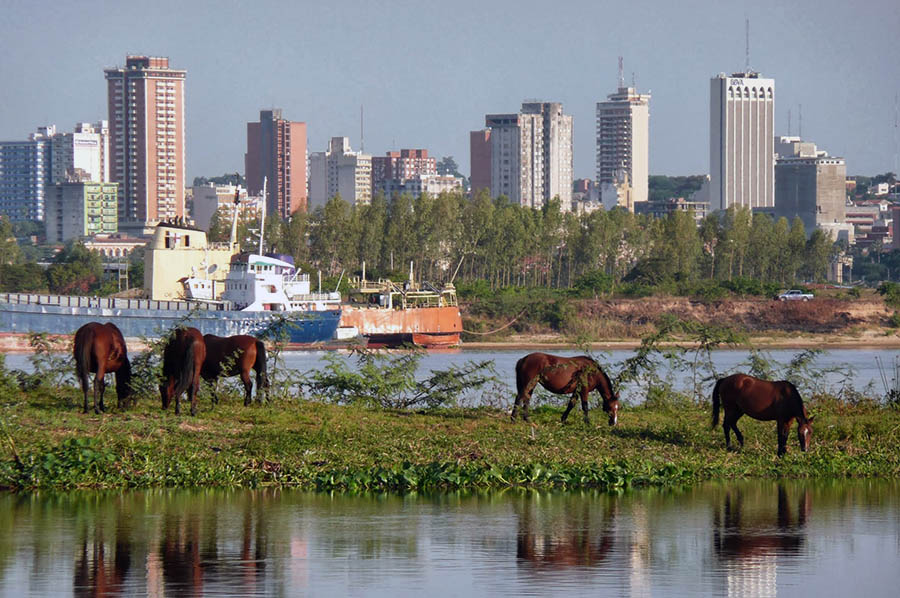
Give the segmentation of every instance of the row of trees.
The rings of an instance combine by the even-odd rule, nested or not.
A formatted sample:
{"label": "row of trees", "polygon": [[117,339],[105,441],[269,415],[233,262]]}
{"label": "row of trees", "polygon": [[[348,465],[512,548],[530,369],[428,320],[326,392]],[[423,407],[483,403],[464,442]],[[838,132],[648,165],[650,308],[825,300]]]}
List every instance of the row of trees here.
{"label": "row of trees", "polygon": [[68,244],[50,260],[49,266],[44,267],[26,256],[17,243],[13,234],[13,227],[5,216],[0,218],[0,289],[4,292],[36,292],[47,291],[63,294],[77,294],[102,293],[104,284],[102,259],[99,253],[87,249],[82,243],[74,242]]}
{"label": "row of trees", "polygon": [[[602,277],[614,286],[624,282],[653,286],[676,281],[728,280],[735,278],[753,278],[785,285],[801,280],[823,279],[835,248],[827,236],[817,229],[808,239],[801,220],[776,219],[741,208],[709,215],[697,226],[692,213],[678,211],[661,220],[621,210],[599,211],[581,215],[561,212],[557,200],[538,210],[517,206],[503,197],[492,199],[484,192],[469,200],[460,194],[447,193],[434,197],[424,194],[416,198],[404,194],[391,201],[377,195],[369,205],[352,205],[337,196],[310,214],[297,213],[288,221],[268,217],[266,224],[266,245],[293,256],[297,262],[331,275],[359,273],[365,261],[368,275],[402,277],[412,261],[418,276],[434,282],[485,280],[494,288],[505,286],[569,287],[585,277]],[[258,224],[254,218],[243,219],[238,231],[245,247],[257,244]],[[227,240],[231,224],[216,215],[210,235],[212,240]]]}

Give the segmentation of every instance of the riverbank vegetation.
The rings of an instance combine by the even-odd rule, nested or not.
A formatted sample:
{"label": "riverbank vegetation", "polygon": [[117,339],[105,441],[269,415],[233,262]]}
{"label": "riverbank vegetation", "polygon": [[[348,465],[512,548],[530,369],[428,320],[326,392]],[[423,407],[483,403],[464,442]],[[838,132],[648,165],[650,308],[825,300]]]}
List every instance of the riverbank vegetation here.
{"label": "riverbank vegetation", "polygon": [[[565,398],[536,392],[531,425],[508,420],[513,396],[511,372],[493,373],[489,363],[473,363],[463,369],[415,376],[418,360],[407,353],[363,354],[356,365],[335,358],[329,367],[311,373],[274,371],[269,402],[244,408],[237,386],[215,407],[205,391],[197,418],[161,411],[151,375],[155,367],[151,353],[136,359],[136,377],[146,379],[135,406],[97,416],[80,414],[81,395],[65,372],[71,366],[50,351],[35,353],[32,374],[3,370],[0,379],[0,486],[11,489],[178,487],[201,486],[234,487],[285,486],[324,490],[408,490],[522,486],[546,488],[621,488],[646,485],[690,484],[704,480],[756,477],[893,477],[900,475],[900,410],[895,389],[885,397],[871,388],[853,388],[851,372],[816,369],[816,351],[801,351],[787,364],[774,364],[763,352],[754,352],[741,370],[765,377],[792,379],[798,386],[815,421],[811,452],[801,453],[792,432],[787,456],[777,459],[774,423],[741,419],[746,445],[741,451],[726,452],[721,428],[710,429],[709,390],[716,373],[709,351],[741,340],[729,330],[692,327],[671,320],[665,331],[648,338],[624,363],[603,366],[633,397],[620,412],[618,427],[610,428],[592,398],[591,425],[573,419],[563,426],[559,421]],[[691,375],[681,388],[659,368],[663,362]],[[677,333],[692,335],[693,342],[684,348],[662,344]],[[271,361],[278,367],[278,346]]]}

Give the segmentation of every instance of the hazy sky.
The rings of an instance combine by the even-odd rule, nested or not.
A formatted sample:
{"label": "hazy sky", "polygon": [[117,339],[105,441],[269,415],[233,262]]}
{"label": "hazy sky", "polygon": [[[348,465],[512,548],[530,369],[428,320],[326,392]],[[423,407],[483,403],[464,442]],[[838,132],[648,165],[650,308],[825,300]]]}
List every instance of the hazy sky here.
{"label": "hazy sky", "polygon": [[771,2],[630,1],[396,1],[200,2],[195,0],[134,2],[0,0],[0,139],[22,139],[43,123],[71,131],[75,122],[107,119],[105,68],[124,64],[125,54],[167,55],[173,68],[186,69],[187,177],[242,171],[247,121],[256,120],[261,108],[281,107],[286,118],[308,123],[309,152],[323,151],[330,136],[349,136],[354,150],[360,146],[360,105],[365,105],[365,150],[377,155],[394,148],[427,148],[433,156],[454,155],[464,173],[469,173],[468,131],[483,128],[485,113],[515,112],[526,97],[563,102],[565,111],[575,117],[575,178],[594,177],[595,103],[616,89],[618,55],[624,56],[627,82],[634,78],[640,92],[651,91],[650,173],[691,174],[708,172],[709,80],[714,74],[742,70],[745,63],[745,16],[751,20],[751,67],[776,81],[776,133],[787,134],[788,109],[792,109],[793,134],[798,131],[798,105],[802,104],[803,136],[834,155],[845,156],[849,174],[875,174],[898,169],[895,99],[900,90],[900,2],[894,0]]}

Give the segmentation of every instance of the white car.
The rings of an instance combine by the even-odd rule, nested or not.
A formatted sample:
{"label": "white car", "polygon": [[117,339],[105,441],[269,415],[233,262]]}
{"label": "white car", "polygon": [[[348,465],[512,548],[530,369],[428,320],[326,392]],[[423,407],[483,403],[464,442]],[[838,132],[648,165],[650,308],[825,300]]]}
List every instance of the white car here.
{"label": "white car", "polygon": [[776,298],[781,301],[793,300],[797,300],[808,301],[814,298],[814,295],[810,293],[804,293],[803,291],[794,289],[795,290],[789,290],[779,294]]}

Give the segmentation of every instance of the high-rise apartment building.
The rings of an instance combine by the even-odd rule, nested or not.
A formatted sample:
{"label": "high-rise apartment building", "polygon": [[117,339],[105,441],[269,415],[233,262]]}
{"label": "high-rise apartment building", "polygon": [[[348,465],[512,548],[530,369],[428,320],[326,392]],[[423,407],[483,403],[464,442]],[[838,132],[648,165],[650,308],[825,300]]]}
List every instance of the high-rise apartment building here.
{"label": "high-rise apartment building", "polygon": [[372,165],[373,192],[385,192],[386,181],[401,181],[422,175],[437,175],[436,162],[435,158],[428,156],[428,151],[424,149],[403,149],[399,151],[388,151],[385,156],[372,156]]}
{"label": "high-rise apartment building", "polygon": [[473,197],[483,189],[487,189],[490,194],[491,188],[491,129],[485,129],[470,132],[470,188]]}
{"label": "high-rise apartment building", "polygon": [[491,185],[491,197],[506,195],[513,203],[539,209],[544,203],[543,162],[543,117],[539,114],[517,114],[490,114],[485,116],[485,126],[490,129]]}
{"label": "high-rise apartment building", "polygon": [[533,102],[523,102],[521,110],[522,114],[538,114],[542,116],[540,141],[542,145],[543,165],[542,182],[543,186],[542,195],[545,202],[558,197],[563,211],[571,210],[572,192],[574,178],[573,169],[573,117],[563,113],[562,104],[557,102]]}
{"label": "high-rise apartment building", "polygon": [[110,179],[118,183],[120,228],[143,229],[160,221],[185,215],[184,197],[185,179],[185,120],[184,87],[186,71],[169,68],[169,59],[164,57],[127,56],[125,66],[105,70],[108,87],[108,98],[110,145]]}
{"label": "high-rise apartment building", "polygon": [[352,151],[348,137],[333,137],[330,141],[328,150],[324,152],[316,152],[310,155],[309,209],[323,205],[334,196],[339,194],[346,201],[352,204],[367,204],[371,202],[372,192],[372,155]]}
{"label": "high-rise apartment building", "polygon": [[639,94],[634,87],[619,87],[616,93],[608,95],[606,101],[596,103],[596,178],[599,186],[618,184],[624,171],[630,184],[630,202],[634,203],[648,200],[649,157],[649,94]]}
{"label": "high-rise apartment building", "polygon": [[780,137],[775,140],[777,156],[775,168],[775,217],[786,217],[789,221],[800,216],[808,235],[816,228],[831,230],[837,225],[845,225],[846,191],[846,164],[843,158],[830,156],[824,151],[818,150],[814,143],[801,141],[798,137]]}
{"label": "high-rise apartment building", "polygon": [[493,197],[504,195],[517,204],[538,209],[551,199],[559,197],[562,210],[571,210],[573,174],[573,156],[572,117],[563,113],[561,104],[553,102],[524,102],[521,112],[512,114],[488,114],[485,118],[485,130],[470,132],[470,156],[473,194],[484,188],[489,188]]}
{"label": "high-rise apartment building", "polygon": [[264,178],[266,180],[266,211],[271,214],[276,213],[287,219],[297,210],[305,211],[307,207],[307,123],[284,120],[281,109],[261,110],[259,122],[247,123],[247,152],[245,156],[245,167],[247,186],[250,195],[262,194]]}
{"label": "high-rise apartment building", "polygon": [[726,209],[733,205],[751,208],[774,207],[774,79],[761,78],[755,71],[729,75],[721,74],[711,79],[710,114],[710,210]]}
{"label": "high-rise apartment building", "polygon": [[51,145],[55,127],[40,127],[37,133],[32,134],[27,141],[0,141],[0,214],[6,215],[13,221],[44,220],[45,200],[51,181]]}
{"label": "high-rise apartment building", "polygon": [[48,243],[63,243],[71,239],[100,234],[111,234],[117,232],[117,183],[110,183],[74,180],[50,185],[45,204],[45,226]]}
{"label": "high-rise apartment building", "polygon": [[[104,120],[94,124],[88,123],[77,123],[72,133],[57,133],[52,136],[51,161],[51,182],[56,183],[64,182],[76,176],[94,182],[110,182],[109,161],[109,132],[108,121]],[[82,174],[77,174],[75,170],[80,170]]]}

